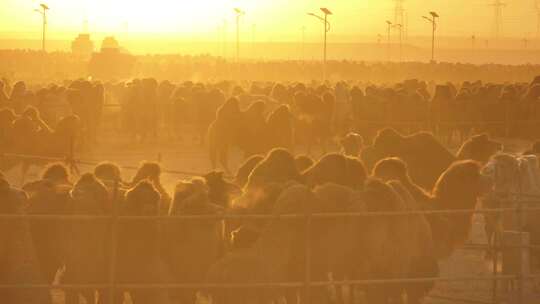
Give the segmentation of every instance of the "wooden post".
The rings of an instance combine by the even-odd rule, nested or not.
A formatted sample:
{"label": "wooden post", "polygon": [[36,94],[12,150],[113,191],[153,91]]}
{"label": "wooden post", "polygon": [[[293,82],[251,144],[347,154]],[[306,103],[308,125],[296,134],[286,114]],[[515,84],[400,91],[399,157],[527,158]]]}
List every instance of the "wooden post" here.
{"label": "wooden post", "polygon": [[504,125],[505,131],[505,137],[507,137],[508,138],[510,134],[510,127],[509,120],[510,122],[509,113],[509,108],[508,103],[509,102],[505,101],[505,127]]}
{"label": "wooden post", "polygon": [[[494,237],[492,245],[493,255],[492,267],[493,267],[492,273],[495,278],[498,274],[499,251],[500,243],[500,236],[498,230],[496,230],[494,234]],[[496,304],[498,303],[497,296],[498,285],[498,281],[497,279],[493,279],[492,284],[492,302]]]}
{"label": "wooden post", "polygon": [[312,213],[310,204],[306,203],[304,207],[305,208],[305,238],[306,236],[305,245],[305,267],[304,290],[304,298],[302,303],[311,303],[311,292],[310,288],[311,282],[311,231]]}
{"label": "wooden post", "polygon": [[75,162],[75,141],[74,137],[71,137],[70,140],[69,155],[68,155],[66,160],[66,164],[70,169],[71,174],[73,174],[80,175],[80,171],[77,166]]}
{"label": "wooden post", "polygon": [[112,202],[110,233],[110,238],[109,275],[109,303],[114,304],[116,299],[115,300],[116,288],[116,274],[117,236],[118,230],[117,226],[118,218],[118,199],[119,181],[115,179],[112,198]]}
{"label": "wooden post", "polygon": [[[518,299],[517,303],[519,304],[523,303],[525,289],[523,285],[524,285],[524,280],[523,278],[524,274],[528,273],[527,269],[529,269],[529,261],[528,256],[524,260],[525,257],[524,253],[529,251],[529,233],[522,233],[524,224],[523,217],[523,207],[522,196],[518,197],[516,214],[517,212],[517,226],[520,232],[518,242],[519,246],[517,256],[518,254],[519,265],[517,277],[518,291]],[[522,184],[519,182],[519,189],[520,195],[523,191]],[[522,247],[525,240],[526,242],[527,248]],[[526,240],[523,239],[526,234]],[[527,264],[527,266],[524,265]]]}
{"label": "wooden post", "polygon": [[515,275],[516,277],[515,283],[517,284],[516,288],[518,293],[516,297],[518,303],[522,303],[525,291],[523,277],[528,275],[530,267],[530,256],[529,252],[530,240],[529,233],[517,231],[505,231],[503,235],[503,275]]}

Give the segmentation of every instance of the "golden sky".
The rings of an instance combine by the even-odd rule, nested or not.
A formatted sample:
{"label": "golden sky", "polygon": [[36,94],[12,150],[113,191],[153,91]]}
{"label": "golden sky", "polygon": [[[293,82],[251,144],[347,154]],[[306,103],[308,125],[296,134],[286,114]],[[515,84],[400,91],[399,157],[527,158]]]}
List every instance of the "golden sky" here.
{"label": "golden sky", "polygon": [[[53,39],[70,38],[83,29],[83,20],[87,19],[90,32],[105,35],[130,35],[132,39],[136,37],[163,37],[183,39],[216,40],[219,36],[219,28],[226,22],[229,35],[234,34],[234,20],[233,7],[240,7],[247,12],[242,22],[242,33],[251,37],[251,31],[255,29],[256,40],[265,41],[282,41],[297,40],[301,32],[301,28],[305,26],[308,39],[319,39],[320,25],[314,18],[305,15],[310,11],[319,12],[318,7],[329,7],[335,14],[331,19],[333,27],[331,35],[353,41],[355,36],[385,34],[385,19],[393,19],[393,0],[145,0],[44,0],[51,8],[49,15],[49,37]],[[491,35],[493,26],[493,8],[488,5],[491,0],[405,0],[408,18],[410,36],[430,34],[428,24],[420,17],[428,10],[437,10],[441,16],[439,31],[441,35],[456,36]],[[0,36],[40,38],[40,15],[33,11],[41,1],[31,0],[0,0]],[[508,1],[504,13],[504,35],[511,36],[532,38],[536,36],[536,11],[534,7],[535,0]]]}

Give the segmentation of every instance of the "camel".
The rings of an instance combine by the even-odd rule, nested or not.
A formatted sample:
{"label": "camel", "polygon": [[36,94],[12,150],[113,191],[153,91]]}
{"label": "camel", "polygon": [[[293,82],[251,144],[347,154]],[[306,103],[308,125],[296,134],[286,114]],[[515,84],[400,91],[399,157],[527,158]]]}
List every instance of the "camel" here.
{"label": "camel", "polygon": [[[175,283],[185,283],[192,284],[203,283],[205,275],[212,264],[216,262],[223,252],[222,222],[218,219],[196,220],[184,220],[170,219],[165,226],[165,241],[162,253]],[[224,208],[212,202],[208,187],[202,179],[194,179],[190,181],[182,181],[177,184],[173,201],[168,216],[211,215],[216,215],[223,212]],[[171,292],[171,298],[184,303],[194,303],[196,299],[196,290],[190,289],[183,289]]]}
{"label": "camel", "polygon": [[[46,280],[41,271],[41,264],[35,249],[30,227],[30,223],[28,219],[22,220],[0,220],[0,241],[2,245],[0,249],[0,284],[44,284],[51,283]],[[5,215],[26,215],[28,205],[27,196],[23,191],[13,188],[0,173],[0,214]],[[0,292],[0,298],[7,303],[20,304],[35,304],[52,303],[52,298],[47,289],[32,290],[16,289],[2,289]]]}
{"label": "camel", "polygon": [[414,182],[425,189],[432,189],[440,175],[453,163],[458,160],[472,160],[484,163],[488,160],[490,156],[495,154],[502,149],[502,145],[490,139],[485,135],[479,135],[471,138],[464,142],[457,155],[453,154],[440,143],[432,134],[424,132],[416,133],[408,136],[404,136],[392,129],[382,129],[377,135],[372,145],[364,148],[361,154],[361,157],[368,170],[372,170],[377,161],[389,157],[398,157],[407,163],[409,175]]}
{"label": "camel", "polygon": [[[99,284],[107,281],[108,275],[107,269],[109,253],[108,240],[110,236],[110,227],[105,219],[90,221],[72,221],[65,225],[67,230],[66,237],[65,272],[62,277],[63,284]],[[109,214],[111,210],[108,191],[106,187],[90,172],[82,176],[70,192],[70,199],[66,207],[66,214],[75,215],[86,215],[103,216]],[[66,293],[66,304],[79,304],[79,295],[84,297],[86,301],[95,302],[95,289],[68,289]],[[106,290],[99,290],[99,304],[107,297]]]}

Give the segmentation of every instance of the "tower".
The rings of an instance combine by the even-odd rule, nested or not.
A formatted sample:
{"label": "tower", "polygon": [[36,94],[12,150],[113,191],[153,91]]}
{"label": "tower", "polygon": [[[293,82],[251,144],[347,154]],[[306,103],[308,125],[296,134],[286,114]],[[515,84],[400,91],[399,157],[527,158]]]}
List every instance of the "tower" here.
{"label": "tower", "polygon": [[506,3],[505,3],[500,0],[494,0],[494,2],[490,4],[494,9],[494,19],[493,32],[495,40],[499,40],[502,34],[503,28],[503,9],[506,5]]}
{"label": "tower", "polygon": [[405,0],[393,0],[394,2],[394,17],[393,24],[400,24],[404,27],[400,29],[404,34],[405,32],[405,37],[407,36],[406,33],[408,32],[407,29],[407,21],[405,16],[406,14],[405,10],[404,5]]}

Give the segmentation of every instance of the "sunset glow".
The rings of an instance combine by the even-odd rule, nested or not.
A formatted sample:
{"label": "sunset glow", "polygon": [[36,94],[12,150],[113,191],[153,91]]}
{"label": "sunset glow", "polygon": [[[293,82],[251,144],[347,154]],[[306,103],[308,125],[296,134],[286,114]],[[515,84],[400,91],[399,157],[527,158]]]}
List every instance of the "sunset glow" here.
{"label": "sunset glow", "polygon": [[[251,25],[256,24],[258,40],[297,40],[301,26],[306,26],[307,33],[313,36],[317,33],[318,27],[305,13],[312,11],[318,11],[319,7],[330,7],[335,14],[332,35],[350,39],[357,35],[365,35],[374,36],[385,33],[384,20],[393,18],[393,1],[379,0],[297,0],[293,1],[281,0],[201,0],[195,1],[173,0],[136,1],[118,0],[47,0],[46,3],[51,7],[49,22],[52,37],[62,38],[82,30],[84,20],[88,20],[88,27],[91,32],[109,34],[131,33],[140,36],[167,36],[171,37],[210,40],[216,40],[218,29],[226,23],[231,32],[234,25],[233,7],[241,7],[246,13],[243,19],[245,33],[251,33]],[[489,1],[450,0],[406,0],[405,5],[410,35],[425,35],[426,25],[421,16],[430,10],[440,11],[442,16],[440,27],[441,34],[454,36],[475,34],[488,35],[493,31],[493,8],[487,5]],[[39,33],[40,24],[39,17],[33,10],[42,0],[1,0],[0,5],[0,34],[5,35],[9,33]],[[508,36],[534,36],[536,32],[536,14],[533,8],[534,0],[529,3],[510,3],[505,7],[503,31]],[[468,10],[461,10],[465,4]],[[471,20],[478,21],[471,24]]]}

